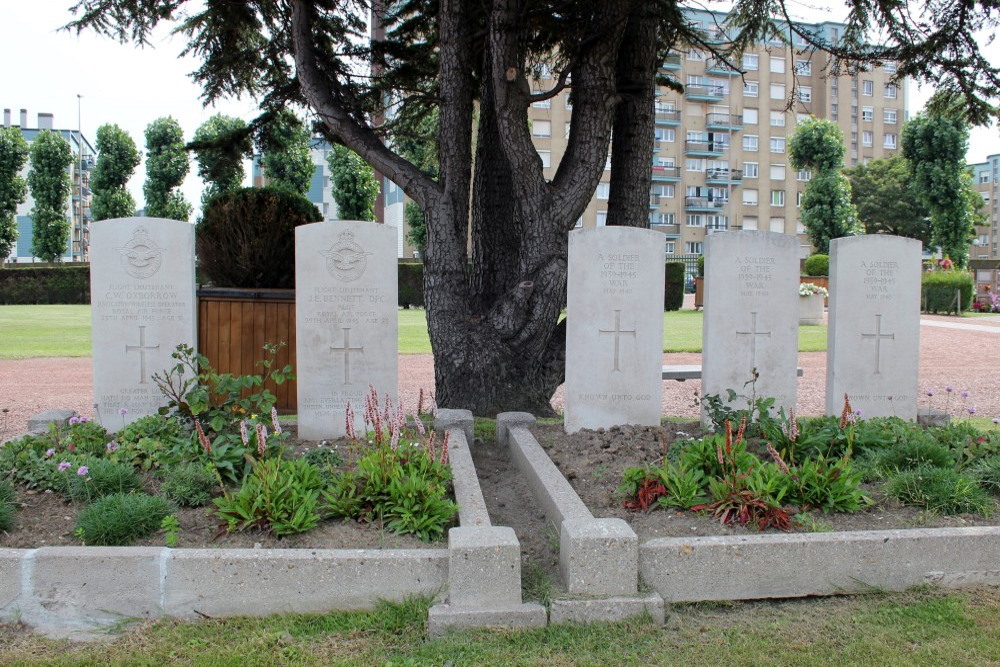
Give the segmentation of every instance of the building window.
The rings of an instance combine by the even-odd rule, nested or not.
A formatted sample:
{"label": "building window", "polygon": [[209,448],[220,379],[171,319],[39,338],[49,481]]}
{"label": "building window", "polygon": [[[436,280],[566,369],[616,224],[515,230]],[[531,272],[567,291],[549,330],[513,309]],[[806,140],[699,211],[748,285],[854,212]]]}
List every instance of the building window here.
{"label": "building window", "polygon": [[872,122],[874,114],[873,107],[862,107],[862,121],[868,122]]}
{"label": "building window", "polygon": [[785,190],[771,190],[771,206],[782,207],[785,205]]}
{"label": "building window", "polygon": [[686,160],[686,165],[685,169],[689,172],[703,172],[705,168],[705,162],[701,159],[690,158]]}
{"label": "building window", "polygon": [[748,151],[758,151],[758,135],[743,135],[743,150]]}
{"label": "building window", "polygon": [[784,181],[786,177],[786,168],[784,164],[771,164],[770,166],[769,175],[771,180],[775,180]]}
{"label": "building window", "polygon": [[895,74],[897,70],[897,63],[893,62],[885,62],[883,65],[883,69],[886,74]]}
{"label": "building window", "polygon": [[884,97],[888,99],[897,99],[897,92],[898,88],[895,84],[887,83],[884,87]]}
{"label": "building window", "polygon": [[769,71],[772,73],[785,73],[785,58],[781,57],[770,57]]}
{"label": "building window", "polygon": [[744,178],[758,178],[758,162],[744,162],[743,167],[743,174]]}
{"label": "building window", "polygon": [[770,126],[775,127],[785,127],[785,114],[783,111],[779,111],[772,110],[770,113]]}
{"label": "building window", "polygon": [[758,203],[758,190],[754,189],[744,189],[742,192],[742,203],[745,205],[749,205],[756,206]]}
{"label": "building window", "polygon": [[770,99],[775,100],[785,100],[785,85],[772,83],[770,86]]}
{"label": "building window", "polygon": [[839,120],[839,105],[836,103],[831,103],[831,120]]}
{"label": "building window", "polygon": [[897,146],[897,135],[892,133],[888,133],[884,135],[884,147],[890,149],[895,149]]}
{"label": "building window", "polygon": [[758,109],[754,108],[744,108],[743,113],[742,119],[744,124],[758,124]]}
{"label": "building window", "polygon": [[537,137],[551,137],[551,122],[546,120],[533,120],[531,124],[532,136]]}
{"label": "building window", "polygon": [[702,214],[688,214],[686,217],[686,225],[689,227],[704,227],[704,220]]}
{"label": "building window", "polygon": [[802,192],[797,192],[796,197],[796,207],[801,207],[802,198],[803,194]]}
{"label": "building window", "polygon": [[650,219],[651,225],[662,226],[675,224],[675,213],[655,213],[650,215]]}
{"label": "building window", "polygon": [[811,171],[807,170],[800,170],[796,172],[796,180],[799,181],[806,182],[810,181],[812,176]]}
{"label": "building window", "polygon": [[707,218],[706,228],[710,230],[723,231],[728,228],[728,216],[722,215],[709,215]]}
{"label": "building window", "polygon": [[795,71],[797,75],[806,76],[811,76],[812,72],[811,61],[807,60],[796,60]]}
{"label": "building window", "polygon": [[759,91],[759,82],[744,82],[744,97],[757,98]]}
{"label": "building window", "polygon": [[675,254],[675,241],[665,241],[665,250],[666,254]]}
{"label": "building window", "polygon": [[687,55],[687,59],[690,61],[705,61],[705,53],[697,49],[690,49]]}
{"label": "building window", "polygon": [[609,197],[610,187],[610,183],[599,183],[597,187],[596,194],[596,198],[600,200],[607,200]]}
{"label": "building window", "polygon": [[538,154],[542,162],[543,168],[549,168],[551,163],[551,151],[545,151],[539,150]]}
{"label": "building window", "polygon": [[657,141],[669,142],[671,143],[675,141],[675,130],[672,128],[656,128],[654,131],[654,139]]}
{"label": "building window", "polygon": [[770,231],[780,233],[784,233],[785,227],[785,219],[782,217],[771,217],[770,220]]}
{"label": "building window", "polygon": [[598,211],[596,214],[596,227],[606,227],[607,211]]}
{"label": "building window", "polygon": [[775,153],[785,153],[785,137],[772,137],[770,140],[770,152]]}
{"label": "building window", "polygon": [[570,122],[566,122],[565,124],[564,122],[564,136],[565,140],[570,138],[571,128],[572,126]]}
{"label": "building window", "polygon": [[866,147],[871,147],[873,144],[873,133],[870,131],[862,131],[862,145]]}
{"label": "building window", "polygon": [[887,124],[897,124],[897,109],[884,109],[883,115],[884,123]]}
{"label": "building window", "polygon": [[745,216],[742,220],[742,226],[743,230],[758,230],[758,218],[755,216]]}
{"label": "building window", "polygon": [[703,242],[685,242],[685,250],[686,254],[695,254],[699,255],[703,254]]}
{"label": "building window", "polygon": [[871,80],[864,80],[862,83],[862,96],[872,96],[874,88],[874,82]]}
{"label": "building window", "polygon": [[675,197],[675,186],[672,184],[661,184],[652,187],[652,193],[654,197],[658,197],[671,198]]}
{"label": "building window", "polygon": [[800,86],[797,90],[798,100],[803,103],[811,103],[812,93],[811,87],[804,86]]}
{"label": "building window", "polygon": [[[990,183],[990,174],[987,170],[979,173],[979,183]],[[988,197],[984,196],[984,200],[988,203]]]}
{"label": "building window", "polygon": [[744,54],[742,60],[742,68],[746,71],[757,71],[759,68],[759,54]]}

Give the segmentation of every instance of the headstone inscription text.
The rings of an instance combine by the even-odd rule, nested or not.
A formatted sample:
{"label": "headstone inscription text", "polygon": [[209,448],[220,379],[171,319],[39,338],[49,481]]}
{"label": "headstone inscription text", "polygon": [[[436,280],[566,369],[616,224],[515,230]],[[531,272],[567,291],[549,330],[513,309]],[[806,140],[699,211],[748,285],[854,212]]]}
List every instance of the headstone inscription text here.
{"label": "headstone inscription text", "polygon": [[91,226],[91,279],[95,417],[108,428],[117,428],[142,416],[153,414],[167,401],[150,378],[155,373],[164,371],[177,362],[170,357],[178,343],[195,346],[197,342],[194,270],[194,227],[191,223],[151,218],[128,218],[95,222]]}
{"label": "headstone inscription text", "polygon": [[654,231],[621,227],[574,230],[570,235],[567,320],[566,393],[566,432],[625,424],[654,425],[659,423],[662,396],[663,278],[665,256],[662,235]]}

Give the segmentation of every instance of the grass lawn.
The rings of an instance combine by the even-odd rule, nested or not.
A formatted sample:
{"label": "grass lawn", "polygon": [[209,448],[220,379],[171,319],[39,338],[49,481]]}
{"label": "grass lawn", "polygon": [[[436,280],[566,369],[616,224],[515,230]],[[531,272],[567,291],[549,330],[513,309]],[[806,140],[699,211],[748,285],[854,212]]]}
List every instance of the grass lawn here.
{"label": "grass lawn", "polygon": [[[0,306],[0,359],[18,359],[32,357],[71,356],[89,356],[91,351],[90,307],[81,305],[63,306]],[[701,352],[703,312],[699,311],[684,310],[664,313],[664,352]],[[430,354],[431,350],[427,331],[425,311],[421,309],[399,310],[399,349],[401,354]],[[799,351],[822,351],[826,349],[826,326],[799,327]]]}
{"label": "grass lawn", "polygon": [[557,665],[590,664],[677,664],[681,665],[772,664],[828,665],[857,664],[994,664],[1000,661],[1000,588],[984,588],[961,593],[948,593],[928,588],[909,592],[799,600],[675,605],[665,629],[642,619],[610,624],[557,626],[525,631],[460,631],[432,641],[425,638],[426,601],[412,601],[395,605],[385,604],[377,611],[189,621],[168,620],[141,625],[108,642],[81,644],[43,639],[20,631],[15,625],[0,625],[0,664],[210,664],[231,665],[328,664],[534,664]]}

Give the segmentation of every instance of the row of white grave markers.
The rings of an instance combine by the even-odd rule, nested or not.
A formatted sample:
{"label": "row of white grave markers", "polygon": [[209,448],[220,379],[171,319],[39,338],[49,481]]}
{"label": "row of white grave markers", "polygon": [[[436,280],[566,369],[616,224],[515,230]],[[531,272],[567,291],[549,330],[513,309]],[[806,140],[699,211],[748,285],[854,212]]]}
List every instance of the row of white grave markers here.
{"label": "row of white grave markers", "polygon": [[[395,230],[371,222],[348,222],[306,224],[296,229],[297,329],[297,365],[299,434],[308,440],[336,437],[346,433],[345,410],[350,401],[358,432],[364,428],[364,397],[372,385],[384,402],[386,397],[397,403],[398,335]],[[156,218],[128,218],[96,222],[91,225],[91,269],[93,368],[95,419],[114,430],[143,416],[154,414],[167,401],[151,377],[177,364],[171,355],[179,344],[197,346],[194,224]]]}
{"label": "row of white grave markers", "polygon": [[[647,230],[625,228],[577,230],[570,233],[565,431],[629,424],[652,425],[659,424],[661,387],[663,275],[662,241]],[[794,236],[762,231],[738,231],[711,235],[706,241],[703,343],[702,395],[717,395],[735,407],[744,407],[755,398],[775,398],[774,411],[794,409],[797,396],[799,243]],[[826,414],[840,414],[845,393],[862,416],[916,417],[919,340],[920,242],[885,234],[837,239],[831,243],[831,286],[826,397]],[[731,402],[727,399],[730,388],[737,394]]]}

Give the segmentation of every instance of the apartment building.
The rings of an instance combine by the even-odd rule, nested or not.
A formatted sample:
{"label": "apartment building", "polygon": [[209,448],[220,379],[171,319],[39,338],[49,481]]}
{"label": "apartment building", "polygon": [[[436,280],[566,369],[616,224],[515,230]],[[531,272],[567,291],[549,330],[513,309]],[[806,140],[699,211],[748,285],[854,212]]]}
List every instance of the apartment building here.
{"label": "apartment building", "polygon": [[[802,39],[792,34],[792,47],[778,41],[763,44],[744,54],[737,70],[697,49],[669,55],[662,71],[685,85],[683,95],[663,86],[658,90],[655,109],[655,136],[649,211],[650,227],[664,234],[667,255],[702,255],[706,235],[724,230],[761,229],[796,235],[801,239],[803,256],[808,253],[808,243],[799,216],[800,197],[812,174],[792,169],[786,148],[798,122],[812,115],[838,122],[847,143],[846,167],[893,155],[900,149],[900,132],[907,115],[905,88],[891,81],[896,69],[892,62],[851,76],[829,77],[830,55],[809,49]],[[572,110],[571,98],[566,93],[533,105],[529,113],[533,138],[548,178],[552,178],[566,148]],[[610,174],[610,156],[603,179],[577,226],[603,226],[606,216]],[[724,43],[724,13],[692,10],[686,14],[712,38]],[[804,25],[810,31],[834,42],[843,34],[843,24],[826,22]],[[551,77],[544,77],[537,85],[541,90],[553,84]]]}
{"label": "apartment building", "polygon": [[[65,213],[71,221],[70,245],[62,257],[63,261],[88,261],[91,192],[90,187],[90,175],[96,161],[96,150],[79,130],[55,129],[53,113],[38,113],[36,127],[28,128],[28,114],[26,109],[20,109],[19,127],[26,142],[30,145],[42,130],[54,131],[69,143],[75,158],[69,167],[72,183],[71,195]],[[32,221],[30,214],[34,201],[29,190],[26,200],[18,206],[15,216],[18,232],[18,238],[13,253],[7,258],[0,257],[0,262],[30,263],[38,261],[31,253],[32,239]],[[11,109],[4,109],[3,118],[4,127],[8,128],[12,126]],[[30,158],[21,173],[25,178],[30,167]]]}
{"label": "apartment building", "polygon": [[986,219],[983,224],[975,227],[975,236],[969,254],[971,260],[996,260],[1000,259],[998,223],[1000,216],[997,211],[1000,200],[1000,154],[987,156],[987,162],[969,165],[972,172],[974,187],[983,197]]}

